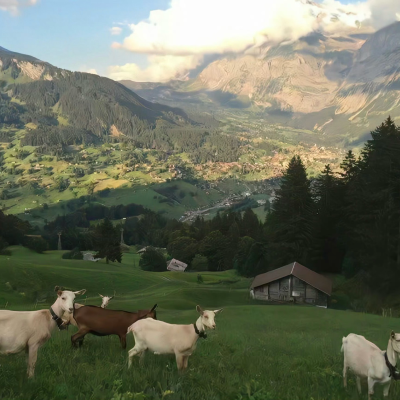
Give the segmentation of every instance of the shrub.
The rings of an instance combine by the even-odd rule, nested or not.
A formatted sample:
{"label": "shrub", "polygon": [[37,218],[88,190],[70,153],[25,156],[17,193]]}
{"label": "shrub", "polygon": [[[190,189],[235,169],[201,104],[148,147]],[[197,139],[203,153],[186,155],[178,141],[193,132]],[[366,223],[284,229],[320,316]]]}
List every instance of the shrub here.
{"label": "shrub", "polygon": [[1,249],[0,251],[0,255],[5,256],[11,256],[12,254],[12,252],[10,250],[6,249]]}
{"label": "shrub", "polygon": [[152,247],[148,247],[144,253],[143,253],[139,262],[139,265],[142,270],[149,271],[159,272],[166,271],[167,264],[163,254],[158,251]]}
{"label": "shrub", "polygon": [[199,271],[207,271],[208,269],[208,261],[207,257],[203,256],[199,254],[196,254],[191,264],[190,270]]}
{"label": "shrub", "polygon": [[111,194],[111,189],[109,188],[105,188],[107,189],[104,189],[98,192],[98,195],[103,198],[109,196],[110,192]]}
{"label": "shrub", "polygon": [[47,250],[48,250],[48,242],[42,238],[29,238],[26,244],[26,247],[40,254]]}
{"label": "shrub", "polygon": [[83,255],[79,250],[79,248],[74,248],[74,249],[70,251],[63,254],[62,257],[64,259],[68,259],[81,260],[83,259]]}

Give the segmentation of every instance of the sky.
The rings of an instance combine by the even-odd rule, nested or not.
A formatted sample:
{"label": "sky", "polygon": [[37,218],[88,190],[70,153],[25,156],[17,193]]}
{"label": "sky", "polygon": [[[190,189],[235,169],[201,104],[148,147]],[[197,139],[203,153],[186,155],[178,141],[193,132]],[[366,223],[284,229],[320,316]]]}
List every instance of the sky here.
{"label": "sky", "polygon": [[[172,79],[185,79],[189,73],[216,56],[250,53],[266,43],[279,43],[295,40],[316,30],[333,33],[349,26],[370,25],[378,29],[400,19],[400,0],[319,0],[317,6],[310,4],[305,0],[0,0],[0,46],[13,51],[31,55],[58,67],[70,70],[96,73],[116,80],[125,79],[160,82]],[[339,15],[339,22],[331,22],[335,15]]]}

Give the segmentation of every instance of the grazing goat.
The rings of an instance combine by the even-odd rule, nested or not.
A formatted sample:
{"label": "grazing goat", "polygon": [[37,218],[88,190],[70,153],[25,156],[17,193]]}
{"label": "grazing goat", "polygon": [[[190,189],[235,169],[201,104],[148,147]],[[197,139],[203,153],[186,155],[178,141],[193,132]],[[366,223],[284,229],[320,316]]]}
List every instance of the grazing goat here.
{"label": "grazing goat", "polygon": [[28,311],[18,311],[0,310],[0,354],[6,355],[19,353],[25,350],[29,353],[27,374],[29,378],[34,376],[35,367],[38,349],[48,340],[50,339],[52,330],[57,326],[62,330],[62,316],[64,312],[73,310],[73,303],[76,295],[80,295],[85,293],[85,289],[75,292],[64,290],[60,290],[56,286],[57,294],[57,299],[52,306],[48,310]]}
{"label": "grazing goat", "polygon": [[[67,328],[71,324],[77,327],[78,327],[77,323],[73,317],[73,313],[71,312],[65,312],[65,313],[62,318],[64,324]],[[105,309],[108,305],[110,300],[112,300],[115,296],[115,292],[114,290],[114,295],[110,297],[99,294],[99,295],[102,299],[102,303],[100,307]],[[80,308],[80,307],[84,306],[83,304],[75,303],[74,304],[76,309]]]}
{"label": "grazing goat", "polygon": [[374,393],[374,385],[377,383],[384,385],[384,397],[388,396],[390,386],[392,377],[396,380],[400,379],[400,374],[396,369],[397,357],[400,357],[400,334],[397,334],[392,331],[386,352],[382,351],[374,344],[367,340],[362,336],[354,334],[350,334],[342,339],[342,347],[341,351],[344,352],[344,364],[343,375],[344,387],[347,387],[347,370],[350,368],[356,376],[357,380],[357,389],[361,395],[361,378],[367,378],[368,382],[368,399],[371,400],[371,397]]}
{"label": "grazing goat", "polygon": [[102,299],[101,309],[102,308],[106,308],[108,305],[109,301],[113,299],[115,296],[115,292],[114,290],[114,295],[110,297],[106,296],[104,296],[100,294],[99,295]]}
{"label": "grazing goat", "polygon": [[102,336],[115,335],[119,336],[122,348],[126,349],[126,336],[128,327],[138,320],[145,318],[152,318],[156,319],[156,310],[157,304],[155,304],[151,310],[140,310],[137,312],[129,312],[125,311],[104,309],[100,307],[92,306],[81,306],[83,307],[73,309],[73,317],[78,325],[79,329],[77,333],[70,337],[73,346],[77,346],[77,341],[81,347],[85,335],[89,333],[98,336]]}
{"label": "grazing goat", "polygon": [[129,352],[129,359],[128,368],[131,367],[133,357],[138,354],[142,360],[146,350],[150,350],[156,354],[175,354],[178,370],[186,369],[188,365],[188,358],[195,351],[198,337],[206,337],[205,328],[214,329],[216,326],[214,318],[216,314],[222,311],[222,309],[213,311],[205,310],[203,311],[199,305],[195,306],[200,316],[194,324],[186,325],[177,325],[149,319],[137,321],[127,329],[132,332],[135,340],[135,346]]}

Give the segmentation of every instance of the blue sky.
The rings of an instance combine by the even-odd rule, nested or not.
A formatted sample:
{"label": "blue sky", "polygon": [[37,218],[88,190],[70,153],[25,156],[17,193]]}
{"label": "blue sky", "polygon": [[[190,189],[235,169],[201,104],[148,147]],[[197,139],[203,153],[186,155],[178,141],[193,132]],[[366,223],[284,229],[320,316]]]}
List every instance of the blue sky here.
{"label": "blue sky", "polygon": [[[0,11],[0,46],[10,50],[34,56],[59,67],[71,70],[77,70],[95,68],[100,75],[106,75],[106,68],[112,64],[122,64],[134,62],[144,66],[147,57],[111,48],[111,43],[121,37],[111,35],[109,29],[120,22],[136,23],[148,17],[151,10],[158,9],[167,9],[169,0],[44,0],[40,0],[35,6],[27,7],[20,10],[19,15],[15,16],[5,11]],[[125,32],[129,33],[129,27],[123,27],[122,37]]]}

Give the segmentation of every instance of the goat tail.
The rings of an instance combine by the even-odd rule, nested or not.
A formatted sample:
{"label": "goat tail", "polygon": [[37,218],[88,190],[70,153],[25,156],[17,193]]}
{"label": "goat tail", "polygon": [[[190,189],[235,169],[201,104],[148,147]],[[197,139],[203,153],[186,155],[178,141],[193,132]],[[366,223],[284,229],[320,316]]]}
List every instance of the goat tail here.
{"label": "goat tail", "polygon": [[127,333],[128,335],[131,331],[133,333],[134,332],[133,323],[132,325],[128,327]]}

